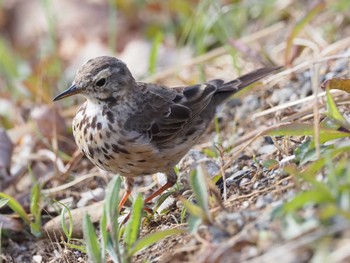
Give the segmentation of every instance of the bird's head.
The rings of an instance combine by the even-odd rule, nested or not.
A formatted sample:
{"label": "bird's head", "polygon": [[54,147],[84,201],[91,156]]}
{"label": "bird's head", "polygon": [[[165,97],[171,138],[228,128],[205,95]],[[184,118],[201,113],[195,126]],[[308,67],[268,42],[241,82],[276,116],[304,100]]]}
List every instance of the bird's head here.
{"label": "bird's head", "polygon": [[135,85],[136,83],[125,63],[113,57],[105,56],[101,56],[89,60],[79,69],[71,86],[66,90],[61,93],[54,98],[55,101],[77,94],[81,94],[88,99],[93,101],[98,100],[108,100],[108,98],[122,95]]}

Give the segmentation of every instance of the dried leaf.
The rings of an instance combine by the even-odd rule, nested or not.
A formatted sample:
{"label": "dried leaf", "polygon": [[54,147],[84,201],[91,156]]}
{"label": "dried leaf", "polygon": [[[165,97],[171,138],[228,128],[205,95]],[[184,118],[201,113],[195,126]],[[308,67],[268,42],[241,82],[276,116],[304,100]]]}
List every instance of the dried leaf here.
{"label": "dried leaf", "polygon": [[350,93],[350,79],[340,78],[334,78],[326,80],[322,83],[321,88],[326,89],[330,89],[328,90],[335,89],[342,90],[347,92]]}

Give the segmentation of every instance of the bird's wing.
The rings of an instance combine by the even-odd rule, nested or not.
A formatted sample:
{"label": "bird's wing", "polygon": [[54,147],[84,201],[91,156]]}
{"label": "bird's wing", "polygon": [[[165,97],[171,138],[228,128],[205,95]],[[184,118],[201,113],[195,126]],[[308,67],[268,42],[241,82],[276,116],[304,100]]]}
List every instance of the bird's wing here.
{"label": "bird's wing", "polygon": [[204,122],[208,123],[214,116],[216,107],[223,102],[230,96],[244,88],[279,69],[277,66],[276,68],[262,68],[244,75],[239,78],[226,83],[222,80],[218,79],[212,80],[205,83],[186,87],[173,88],[171,89],[158,85],[152,84],[138,83],[140,89],[144,92],[143,96],[144,100],[138,111],[126,121],[125,128],[130,130],[134,130],[149,136],[151,141],[158,145],[165,143],[176,136],[181,131],[186,131],[193,128],[190,124],[195,121],[197,123]]}
{"label": "bird's wing", "polygon": [[146,85],[147,88],[144,96],[144,101],[138,111],[128,119],[124,127],[129,130],[134,130],[149,136],[150,140],[156,144],[160,144],[167,141],[172,138],[202,112],[209,103],[218,86],[223,84],[223,80],[214,80],[204,84],[200,84],[187,87],[182,87],[170,89],[159,85],[151,84],[137,83],[140,85]]}

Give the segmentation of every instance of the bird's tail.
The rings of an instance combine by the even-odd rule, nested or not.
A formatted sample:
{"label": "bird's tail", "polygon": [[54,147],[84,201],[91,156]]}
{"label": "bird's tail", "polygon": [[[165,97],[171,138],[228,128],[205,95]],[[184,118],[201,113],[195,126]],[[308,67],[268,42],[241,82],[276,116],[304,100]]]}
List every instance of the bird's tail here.
{"label": "bird's tail", "polygon": [[261,68],[251,72],[236,79],[225,83],[221,80],[215,80],[209,81],[212,85],[217,87],[217,88],[209,104],[206,108],[206,113],[210,116],[214,116],[215,110],[217,106],[221,104],[232,95],[265,77],[269,75],[274,73],[283,67],[268,67],[266,68]]}
{"label": "bird's tail", "polygon": [[232,81],[223,84],[218,90],[218,92],[226,92],[224,91],[233,92],[237,92],[246,87],[275,72],[282,68],[283,67],[264,67],[266,68],[261,68],[246,74]]}
{"label": "bird's tail", "polygon": [[223,84],[219,87],[213,97],[213,102],[217,105],[222,103],[223,102],[232,95],[254,83],[271,74],[276,72],[282,68],[283,67],[264,67],[266,68],[261,68],[246,74],[236,79]]}
{"label": "bird's tail", "polygon": [[206,113],[210,116],[214,116],[215,111],[216,107],[226,101],[230,97],[234,94],[248,86],[273,73],[277,71],[283,67],[270,67],[266,68],[261,68],[251,72],[236,79],[225,83],[220,79],[208,81],[212,84],[217,87],[217,88],[209,104],[206,108]]}

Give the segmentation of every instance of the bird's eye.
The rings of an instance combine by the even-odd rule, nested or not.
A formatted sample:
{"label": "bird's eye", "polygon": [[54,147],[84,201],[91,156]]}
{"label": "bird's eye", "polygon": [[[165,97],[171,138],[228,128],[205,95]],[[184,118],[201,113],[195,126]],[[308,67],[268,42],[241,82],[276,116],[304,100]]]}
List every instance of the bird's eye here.
{"label": "bird's eye", "polygon": [[99,79],[96,83],[96,85],[100,87],[104,86],[106,82],[106,78],[103,78]]}

